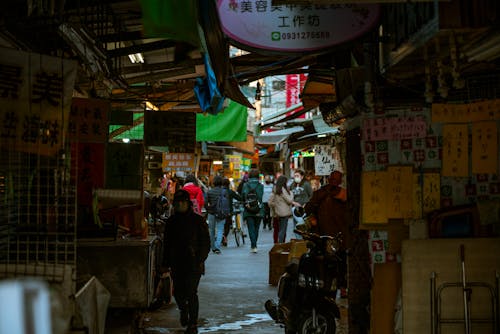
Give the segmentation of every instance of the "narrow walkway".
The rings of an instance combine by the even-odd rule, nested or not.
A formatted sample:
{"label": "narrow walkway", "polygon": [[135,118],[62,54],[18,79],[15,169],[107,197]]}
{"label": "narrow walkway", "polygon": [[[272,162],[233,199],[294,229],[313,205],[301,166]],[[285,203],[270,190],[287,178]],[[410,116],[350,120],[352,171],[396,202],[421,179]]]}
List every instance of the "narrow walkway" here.
{"label": "narrow walkway", "polygon": [[[206,263],[206,274],[202,277],[199,290],[200,306],[199,333],[257,333],[262,334],[281,333],[285,331],[269,317],[264,308],[264,303],[267,299],[276,298],[276,286],[268,285],[269,251],[273,247],[272,231],[260,229],[257,254],[250,253],[249,239],[245,238],[246,244],[236,248],[234,237],[230,235],[228,247],[224,247],[220,255],[211,253]],[[164,306],[158,310],[142,313],[142,332],[150,334],[169,333],[184,333],[178,319],[179,315],[174,300],[172,304]],[[347,299],[339,300],[342,318],[338,325],[337,333],[342,334],[347,333]],[[293,235],[290,225],[287,240]],[[108,333],[121,333],[116,330]]]}

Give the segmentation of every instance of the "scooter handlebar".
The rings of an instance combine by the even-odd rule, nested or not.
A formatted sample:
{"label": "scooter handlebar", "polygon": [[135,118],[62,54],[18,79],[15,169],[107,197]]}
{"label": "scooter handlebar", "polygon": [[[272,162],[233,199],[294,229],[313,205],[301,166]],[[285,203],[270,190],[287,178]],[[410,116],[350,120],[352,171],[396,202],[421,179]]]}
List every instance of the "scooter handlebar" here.
{"label": "scooter handlebar", "polygon": [[310,241],[326,239],[337,240],[337,241],[342,239],[342,234],[340,233],[334,237],[335,236],[324,235],[320,235],[316,233],[303,231],[302,230],[294,229],[294,233],[298,234],[305,238],[307,240],[312,240]]}

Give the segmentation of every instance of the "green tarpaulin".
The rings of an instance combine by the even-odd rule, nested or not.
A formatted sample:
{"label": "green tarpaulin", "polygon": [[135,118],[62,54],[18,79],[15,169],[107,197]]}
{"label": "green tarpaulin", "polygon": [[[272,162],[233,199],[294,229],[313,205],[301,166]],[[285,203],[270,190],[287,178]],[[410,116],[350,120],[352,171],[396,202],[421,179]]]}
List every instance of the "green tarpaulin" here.
{"label": "green tarpaulin", "polygon": [[247,107],[233,101],[231,101],[224,111],[216,115],[206,114],[207,115],[199,114],[196,115],[196,141],[226,141],[245,142],[247,139]]}
{"label": "green tarpaulin", "polygon": [[201,47],[198,24],[197,2],[192,0],[140,0],[141,4],[143,17],[144,33],[146,37],[158,37],[187,42],[196,47]]}

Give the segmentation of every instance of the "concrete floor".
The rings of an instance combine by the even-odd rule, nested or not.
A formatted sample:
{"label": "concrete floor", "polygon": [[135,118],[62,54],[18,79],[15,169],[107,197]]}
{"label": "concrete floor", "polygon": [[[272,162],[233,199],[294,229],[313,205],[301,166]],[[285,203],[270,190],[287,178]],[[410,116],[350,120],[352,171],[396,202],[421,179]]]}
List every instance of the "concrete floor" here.
{"label": "concrete floor", "polygon": [[[246,237],[246,244],[239,247],[235,244],[234,237],[230,235],[228,246],[223,248],[220,255],[211,253],[206,262],[206,274],[202,277],[199,288],[200,307],[199,324],[199,333],[257,333],[261,334],[284,333],[283,329],[268,316],[264,308],[264,302],[270,298],[276,298],[276,286],[268,285],[269,250],[273,247],[272,232],[261,228],[258,243],[258,254],[250,253],[249,241]],[[183,329],[180,325],[178,311],[174,299],[171,304],[154,311],[136,312],[135,316],[138,320],[139,333],[157,334],[162,333],[183,333]],[[130,323],[134,315],[123,310],[109,310],[106,333],[114,334],[123,333],[134,333],[133,328]],[[337,333],[342,334],[347,333],[347,303],[345,298],[339,301],[342,317],[338,325]],[[290,222],[287,240],[292,236]]]}

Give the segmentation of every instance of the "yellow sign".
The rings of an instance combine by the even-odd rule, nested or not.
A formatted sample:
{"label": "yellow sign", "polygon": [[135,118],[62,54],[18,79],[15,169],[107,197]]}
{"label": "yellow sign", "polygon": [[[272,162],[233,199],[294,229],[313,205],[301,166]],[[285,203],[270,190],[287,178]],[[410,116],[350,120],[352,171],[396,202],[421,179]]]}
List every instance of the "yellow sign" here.
{"label": "yellow sign", "polygon": [[472,174],[498,174],[498,153],[497,130],[497,126],[496,122],[480,122],[472,124]]}
{"label": "yellow sign", "polygon": [[361,196],[362,206],[362,211],[361,215],[363,224],[385,224],[388,220],[386,206],[387,208],[387,185],[388,173],[385,171],[377,171],[373,172],[362,172],[362,192]]}
{"label": "yellow sign", "polygon": [[453,123],[466,123],[493,120],[500,120],[500,99],[493,100],[483,101],[467,104],[432,104],[432,122]]}
{"label": "yellow sign", "polygon": [[388,166],[387,171],[388,184],[384,188],[387,192],[387,214],[388,218],[411,218],[413,202],[412,201],[412,197],[407,195],[412,193],[413,170],[413,166]]}
{"label": "yellow sign", "polygon": [[464,124],[458,125],[443,125],[443,139],[442,174],[443,176],[458,177],[469,177],[469,170],[468,166],[469,162],[468,131],[468,125]]}
{"label": "yellow sign", "polygon": [[413,201],[412,218],[417,219],[423,218],[422,217],[422,213],[423,207],[422,203],[423,199],[422,186],[422,182],[421,177],[423,177],[423,175],[417,174],[413,174],[412,178],[413,186],[412,192],[413,196],[412,197]]}
{"label": "yellow sign", "polygon": [[423,183],[423,210],[425,214],[429,212],[440,208],[440,175],[437,173],[425,173]]}

